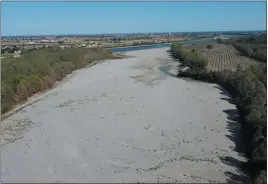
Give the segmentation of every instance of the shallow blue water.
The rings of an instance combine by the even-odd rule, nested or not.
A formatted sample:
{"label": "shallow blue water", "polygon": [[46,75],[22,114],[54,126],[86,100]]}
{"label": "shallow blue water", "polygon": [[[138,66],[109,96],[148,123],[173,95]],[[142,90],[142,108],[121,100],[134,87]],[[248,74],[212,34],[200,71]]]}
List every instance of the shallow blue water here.
{"label": "shallow blue water", "polygon": [[[110,50],[114,53],[120,53],[139,50],[144,50],[158,48],[170,47],[171,44],[169,43],[164,43],[162,44],[157,44],[146,46],[138,46],[132,47],[118,48],[114,48]],[[196,43],[209,42],[213,40],[209,39],[197,39],[199,40],[194,40],[184,41],[180,42],[183,43],[185,45],[198,44]]]}
{"label": "shallow blue water", "polygon": [[139,46],[131,47],[119,48],[115,48],[111,49],[113,53],[122,52],[134,51],[139,50],[143,50],[157,48],[169,47],[172,44],[168,43],[164,43],[166,44],[157,44],[146,46]]}

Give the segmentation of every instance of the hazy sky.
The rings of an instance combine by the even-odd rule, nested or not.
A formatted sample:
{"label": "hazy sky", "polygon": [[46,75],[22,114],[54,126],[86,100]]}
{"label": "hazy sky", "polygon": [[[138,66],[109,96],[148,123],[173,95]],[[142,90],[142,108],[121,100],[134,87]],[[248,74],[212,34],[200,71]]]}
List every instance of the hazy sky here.
{"label": "hazy sky", "polygon": [[200,31],[264,30],[266,30],[266,2],[108,2],[16,2],[2,2],[1,21],[1,33],[3,36],[14,35],[42,35],[65,34],[91,34],[114,33],[153,32],[167,32]]}

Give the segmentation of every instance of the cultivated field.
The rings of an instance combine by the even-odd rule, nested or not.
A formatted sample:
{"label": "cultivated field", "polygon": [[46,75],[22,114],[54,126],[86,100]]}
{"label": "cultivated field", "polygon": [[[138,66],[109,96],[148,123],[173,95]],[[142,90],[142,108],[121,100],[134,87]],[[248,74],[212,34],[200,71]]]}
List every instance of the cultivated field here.
{"label": "cultivated field", "polygon": [[213,47],[212,49],[208,49],[206,48],[207,44],[198,45],[194,45],[189,48],[193,49],[197,49],[199,51],[197,52],[202,52],[208,59],[208,64],[207,68],[210,70],[215,71],[222,71],[226,69],[230,70],[235,71],[238,64],[243,68],[247,67],[254,64],[259,64],[259,62],[241,55],[240,54],[233,46],[215,43],[210,43]]}

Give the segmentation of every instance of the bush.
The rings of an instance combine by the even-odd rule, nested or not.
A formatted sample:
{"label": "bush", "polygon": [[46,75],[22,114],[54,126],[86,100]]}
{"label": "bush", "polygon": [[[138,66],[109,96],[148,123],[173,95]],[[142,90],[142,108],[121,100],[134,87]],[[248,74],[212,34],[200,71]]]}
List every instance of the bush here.
{"label": "bush", "polygon": [[208,44],[207,47],[207,49],[212,49],[214,47],[210,44]]}
{"label": "bush", "polygon": [[199,69],[204,70],[206,67],[208,63],[207,58],[203,57],[200,53],[193,52],[189,52],[188,50],[181,46],[181,44],[175,43],[171,45],[171,51],[174,57],[178,59],[182,65],[183,66],[189,67],[194,70],[195,69]]}
{"label": "bush", "polygon": [[6,58],[2,59],[1,64],[1,109],[2,113],[5,113],[18,103],[25,100],[29,97],[36,93],[40,92],[52,87],[56,81],[60,80],[67,74],[71,73],[76,69],[84,67],[89,63],[97,60],[108,59],[113,59],[114,57],[111,52],[104,49],[94,48],[95,49],[73,48],[67,48],[63,50],[59,48],[53,47],[48,48],[44,48],[41,50],[37,50],[30,52],[24,53],[21,57],[15,58]]}
{"label": "bush", "polygon": [[233,38],[228,40],[222,41],[222,43],[231,45],[235,47],[241,54],[245,56],[250,57],[257,60],[261,62],[267,63],[267,49],[266,34],[262,34],[262,35],[250,37]]}
{"label": "bush", "polygon": [[261,171],[260,172],[254,179],[254,184],[267,184],[267,177],[266,179],[267,175],[267,172],[263,170]]}

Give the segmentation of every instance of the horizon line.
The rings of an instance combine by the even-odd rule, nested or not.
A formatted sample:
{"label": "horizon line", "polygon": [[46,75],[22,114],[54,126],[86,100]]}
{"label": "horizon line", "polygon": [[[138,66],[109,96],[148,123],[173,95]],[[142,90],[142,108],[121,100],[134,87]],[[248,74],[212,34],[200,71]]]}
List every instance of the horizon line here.
{"label": "horizon line", "polygon": [[168,32],[142,32],[124,33],[97,33],[91,34],[81,33],[77,34],[73,33],[67,34],[43,34],[37,35],[39,34],[23,35],[1,35],[1,37],[22,37],[39,36],[89,36],[100,35],[98,36],[105,35],[111,35],[128,34],[149,34],[166,33],[207,33],[224,32],[258,32],[267,32],[267,30],[232,30],[234,31],[228,30],[230,31],[182,31],[178,32],[174,31]]}

